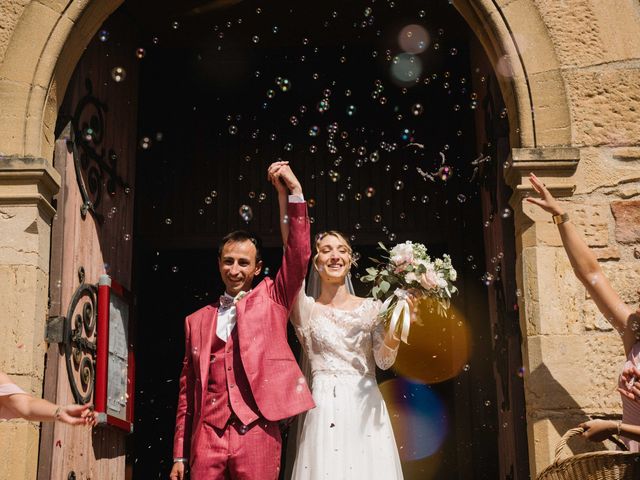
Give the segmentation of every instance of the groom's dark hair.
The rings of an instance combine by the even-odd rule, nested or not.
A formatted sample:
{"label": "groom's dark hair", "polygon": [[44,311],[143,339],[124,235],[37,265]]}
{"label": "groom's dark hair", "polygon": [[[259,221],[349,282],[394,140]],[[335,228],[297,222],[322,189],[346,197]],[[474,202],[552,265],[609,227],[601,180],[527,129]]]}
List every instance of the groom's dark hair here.
{"label": "groom's dark hair", "polygon": [[256,251],[256,264],[262,260],[261,249],[262,251],[262,242],[260,238],[256,235],[243,230],[237,230],[229,233],[223,237],[220,241],[218,245],[218,258],[220,258],[224,247],[227,243],[231,243],[249,241],[254,244]]}

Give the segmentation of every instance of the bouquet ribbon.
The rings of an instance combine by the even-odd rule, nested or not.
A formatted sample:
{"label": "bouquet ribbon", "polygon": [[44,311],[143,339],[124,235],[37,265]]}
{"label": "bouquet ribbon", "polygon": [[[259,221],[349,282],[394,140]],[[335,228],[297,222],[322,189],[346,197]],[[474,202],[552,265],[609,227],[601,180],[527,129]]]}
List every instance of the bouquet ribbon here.
{"label": "bouquet ribbon", "polygon": [[[406,292],[401,289],[397,289],[395,293],[384,302],[382,308],[386,310],[389,308],[394,298],[397,298],[397,302],[390,316],[389,328],[393,333],[394,338],[408,344],[408,336],[410,328],[411,318],[409,303],[405,300]],[[398,330],[400,334],[398,338]]]}

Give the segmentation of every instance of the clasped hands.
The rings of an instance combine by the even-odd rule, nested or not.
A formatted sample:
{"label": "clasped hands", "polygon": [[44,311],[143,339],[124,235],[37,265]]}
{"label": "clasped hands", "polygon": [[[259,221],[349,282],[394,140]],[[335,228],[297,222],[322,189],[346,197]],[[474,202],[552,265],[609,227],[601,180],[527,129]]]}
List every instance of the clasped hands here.
{"label": "clasped hands", "polygon": [[293,195],[300,195],[302,191],[301,185],[291,169],[288,161],[278,161],[272,163],[269,167],[267,173],[267,179],[271,182],[278,192],[280,194],[290,193]]}

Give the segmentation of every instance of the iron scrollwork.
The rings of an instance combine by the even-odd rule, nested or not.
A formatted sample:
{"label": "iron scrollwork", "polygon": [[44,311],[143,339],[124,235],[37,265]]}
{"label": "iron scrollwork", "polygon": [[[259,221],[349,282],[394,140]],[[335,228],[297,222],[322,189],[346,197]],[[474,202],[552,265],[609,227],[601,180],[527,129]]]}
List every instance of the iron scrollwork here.
{"label": "iron scrollwork", "polygon": [[103,102],[94,95],[91,79],[85,79],[86,94],[77,104],[70,120],[71,124],[67,146],[73,157],[78,183],[82,198],[81,214],[83,219],[89,211],[101,224],[104,220],[104,216],[97,212],[104,194],[103,187],[110,196],[115,194],[118,187],[122,188],[125,192],[130,188],[126,181],[118,174],[118,156],[112,148],[106,149],[103,144],[105,139],[107,104]]}
{"label": "iron scrollwork", "polygon": [[85,270],[81,266],[78,273],[80,283],[73,296],[64,320],[63,341],[63,346],[69,383],[76,403],[85,404],[90,403],[92,398],[95,380],[96,340],[97,306],[97,294],[98,290],[96,285],[85,283]]}

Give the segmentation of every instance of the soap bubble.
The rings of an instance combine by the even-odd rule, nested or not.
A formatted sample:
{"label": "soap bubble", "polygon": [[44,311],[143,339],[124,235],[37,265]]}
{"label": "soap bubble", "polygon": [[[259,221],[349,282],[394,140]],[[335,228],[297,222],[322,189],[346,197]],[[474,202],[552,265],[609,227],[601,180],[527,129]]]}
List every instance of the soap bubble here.
{"label": "soap bubble", "polygon": [[253,217],[253,213],[252,208],[248,205],[242,205],[239,210],[239,214],[242,219],[247,223],[251,221]]}
{"label": "soap bubble", "polygon": [[111,71],[111,76],[114,81],[118,83],[119,83],[125,80],[126,76],[126,72],[124,68],[122,67],[116,66],[118,67],[114,67]]}
{"label": "soap bubble", "polygon": [[419,103],[415,103],[411,108],[411,112],[414,116],[418,116],[422,114],[424,110],[424,107]]}

